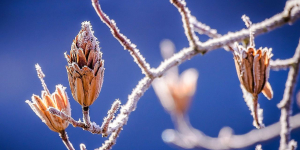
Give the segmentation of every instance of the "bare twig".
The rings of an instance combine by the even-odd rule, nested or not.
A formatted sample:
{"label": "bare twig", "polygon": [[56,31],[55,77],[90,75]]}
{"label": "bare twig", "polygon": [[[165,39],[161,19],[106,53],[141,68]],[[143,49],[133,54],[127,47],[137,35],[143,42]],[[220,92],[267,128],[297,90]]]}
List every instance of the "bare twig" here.
{"label": "bare twig", "polygon": [[[108,115],[104,120],[101,127],[94,122],[90,122],[89,115],[89,114],[84,112],[84,122],[79,121],[75,121],[72,117],[67,115],[63,112],[58,110],[58,109],[52,107],[48,108],[48,111],[52,114],[56,115],[72,124],[75,127],[79,127],[90,132],[94,134],[103,134],[103,136],[107,136],[108,135],[107,131],[108,131],[109,126],[108,126],[111,121],[114,117],[114,116],[120,105],[120,101],[118,100],[116,100],[113,104],[111,108],[108,112]],[[87,125],[87,121],[88,123],[90,125]]]}
{"label": "bare twig", "polygon": [[111,120],[116,116],[114,116],[117,110],[119,109],[121,102],[117,99],[113,104],[111,108],[108,112],[108,115],[105,119],[104,117],[104,121],[101,127],[103,132],[103,136],[106,136],[104,137],[109,136],[105,133],[108,131],[109,125],[111,122]]}
{"label": "bare twig", "polygon": [[170,0],[170,1],[179,11],[182,17],[183,26],[185,31],[185,33],[189,42],[189,46],[196,50],[200,49],[198,47],[200,44],[200,42],[198,38],[195,34],[194,29],[191,23],[192,18],[190,10],[186,7],[186,2],[183,0]]}
{"label": "bare twig", "polygon": [[[165,130],[163,134],[163,138],[165,142],[171,144],[184,148],[202,148],[218,150],[221,149],[242,149],[257,143],[269,140],[276,137],[280,134],[280,122],[278,122],[261,129],[255,129],[245,134],[241,135],[233,135],[232,128],[226,127],[220,131],[219,137],[216,138],[210,137],[206,135],[200,131],[191,127],[190,127],[190,132],[182,133],[178,133],[176,130],[170,129]],[[291,129],[296,129],[300,127],[300,114],[295,115],[290,118],[291,123]],[[169,137],[165,139],[164,137]]]}
{"label": "bare twig", "polygon": [[80,150],[87,150],[85,144],[81,143],[80,146]]}
{"label": "bare twig", "polygon": [[63,130],[63,131],[59,133],[59,135],[61,138],[63,142],[67,148],[69,150],[75,150],[71,142],[69,141],[68,136],[65,130]]}
{"label": "bare twig", "polygon": [[48,89],[46,84],[43,78],[45,77],[45,75],[42,70],[40,66],[38,65],[40,64],[37,64],[35,65],[38,76],[44,89],[48,95],[52,95],[51,94]]}
{"label": "bare twig", "polygon": [[83,119],[83,120],[85,124],[86,128],[89,128],[91,125],[89,113],[89,107],[82,107]]}
{"label": "bare twig", "polygon": [[[210,37],[211,38],[218,38],[222,36],[221,34],[218,34],[216,29],[212,29],[208,26],[200,22],[195,18],[197,17],[192,17],[191,20],[191,22],[194,28],[194,30],[200,34],[204,34]],[[228,45],[223,47],[223,48],[228,51],[234,51],[232,44]]]}
{"label": "bare twig", "polygon": [[102,146],[98,149],[95,150],[110,150],[112,147],[113,146],[116,144],[116,140],[120,133],[122,129],[123,128],[120,128],[118,129],[112,133],[108,140],[106,140]]}
{"label": "bare twig", "polygon": [[255,150],[263,150],[261,144],[260,144],[256,146]]}
{"label": "bare twig", "polygon": [[150,86],[153,80],[147,77],[144,77],[138,84],[136,87],[128,97],[128,100],[126,104],[121,107],[120,112],[114,121],[109,125],[109,130],[108,128],[107,134],[109,134],[121,128],[127,123],[129,116],[130,113],[136,109],[136,106],[138,101],[142,96],[144,93]]}
{"label": "bare twig", "polygon": [[113,35],[120,43],[124,48],[125,49],[129,50],[130,53],[134,59],[134,61],[138,64],[142,71],[142,73],[146,75],[151,78],[152,76],[152,72],[150,68],[150,65],[146,62],[144,57],[140,54],[139,50],[137,49],[135,44],[131,43],[131,42],[127,37],[120,33],[120,31],[116,25],[115,21],[110,19],[102,10],[101,8],[98,0],[92,0],[92,4],[95,10],[102,21],[103,22],[109,27]]}
{"label": "bare twig", "polygon": [[293,58],[289,58],[291,59],[280,60],[280,59],[275,60],[271,60],[270,63],[270,69],[277,70],[286,69],[288,68],[296,62],[297,61]]}
{"label": "bare twig", "polygon": [[295,64],[291,66],[289,71],[288,76],[285,87],[283,98],[279,104],[278,105],[278,106],[281,110],[281,115],[280,119],[281,125],[281,130],[280,137],[281,135],[280,144],[280,150],[286,150],[290,141],[290,116],[292,113],[292,109],[291,109],[293,102],[293,100],[292,99],[296,83],[300,65],[300,40],[294,56],[293,59],[297,60]]}

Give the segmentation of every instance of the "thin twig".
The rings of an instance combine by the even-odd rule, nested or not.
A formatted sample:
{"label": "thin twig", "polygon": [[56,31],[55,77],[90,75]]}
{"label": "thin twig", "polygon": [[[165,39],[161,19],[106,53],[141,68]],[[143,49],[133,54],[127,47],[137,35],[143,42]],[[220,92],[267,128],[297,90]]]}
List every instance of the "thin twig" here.
{"label": "thin twig", "polygon": [[193,27],[191,21],[194,18],[192,18],[190,10],[186,7],[186,2],[183,0],[170,0],[170,1],[179,11],[182,17],[183,26],[185,31],[185,33],[189,42],[189,46],[192,47],[197,50],[199,49],[197,45],[201,45],[199,44],[201,43],[196,35]]}
{"label": "thin twig", "polygon": [[64,120],[68,121],[70,123],[75,127],[79,127],[90,132],[94,134],[100,134],[102,133],[102,129],[94,122],[93,121],[89,127],[87,127],[85,123],[80,121],[81,120],[77,121],[76,121],[71,117],[67,115],[63,112],[62,112],[55,108],[51,107],[49,107],[48,110],[50,113],[55,115],[59,117]]}
{"label": "thin twig", "polygon": [[85,144],[81,143],[80,146],[80,150],[87,150]]}
{"label": "thin twig", "polygon": [[[196,19],[197,18],[192,16],[191,23],[193,26],[195,31],[199,33],[200,34],[204,34],[210,37],[211,38],[218,38],[222,36],[221,34],[218,34],[216,29],[211,29],[209,26],[202,23]],[[228,51],[232,51],[233,52],[234,50],[232,45],[231,44],[229,45],[223,47],[223,48]]]}
{"label": "thin twig", "polygon": [[281,125],[281,130],[280,137],[281,135],[280,144],[280,150],[286,150],[288,147],[290,140],[290,116],[292,113],[292,109],[293,99],[293,95],[297,80],[300,64],[300,40],[294,56],[293,59],[297,60],[297,62],[293,65],[291,66],[289,71],[288,76],[285,87],[283,98],[279,104],[278,105],[278,106],[281,110],[281,115],[280,119]]}
{"label": "thin twig", "polygon": [[107,134],[109,134],[123,127],[127,122],[129,118],[130,113],[136,109],[136,106],[138,101],[143,95],[146,90],[150,87],[153,80],[147,77],[144,77],[138,84],[134,89],[130,95],[128,96],[128,100],[126,104],[121,107],[120,112],[114,121],[109,125],[109,130],[108,128]]}
{"label": "thin twig", "polygon": [[113,104],[111,108],[108,112],[108,116],[105,118],[104,119],[104,120],[101,127],[103,132],[103,136],[106,136],[104,137],[108,136],[107,132],[109,127],[109,125],[114,118],[116,116],[114,116],[117,110],[119,109],[121,102],[117,99]]}
{"label": "thin twig", "polygon": [[112,145],[113,147],[116,143],[116,140],[120,133],[122,129],[123,128],[120,128],[118,129],[112,133],[108,140],[106,140],[102,146],[98,149],[95,150],[108,150],[112,149]]}
{"label": "thin twig", "polygon": [[295,63],[296,63],[296,60],[294,58],[290,58],[290,59],[281,60],[279,59],[275,60],[271,60],[270,63],[270,69],[277,70],[286,69],[288,68]]}
{"label": "thin twig", "polygon": [[103,22],[109,27],[113,35],[120,43],[124,48],[125,49],[129,50],[130,53],[134,59],[134,61],[138,64],[141,69],[143,74],[147,75],[148,77],[152,78],[152,72],[150,68],[150,65],[146,62],[144,57],[140,54],[139,50],[137,49],[135,44],[131,43],[131,42],[127,37],[122,34],[116,25],[115,21],[110,19],[102,10],[101,8],[98,0],[92,0],[92,4],[95,10],[102,21]]}
{"label": "thin twig", "polygon": [[75,121],[72,117],[67,115],[63,112],[58,110],[58,109],[51,107],[47,108],[50,113],[55,115],[59,117],[64,120],[68,121],[70,123],[75,127],[79,127],[90,132],[94,134],[103,134],[103,136],[107,136],[108,135],[107,130],[108,132],[109,125],[120,105],[120,101],[117,99],[113,104],[110,110],[108,111],[108,115],[104,120],[101,126],[101,127],[94,122],[90,122],[90,118],[88,113],[89,112],[83,109],[84,122],[79,121]]}
{"label": "thin twig", "polygon": [[63,142],[67,148],[69,150],[75,150],[71,142],[69,141],[68,136],[65,130],[63,130],[63,131],[59,133],[59,135],[61,138]]}

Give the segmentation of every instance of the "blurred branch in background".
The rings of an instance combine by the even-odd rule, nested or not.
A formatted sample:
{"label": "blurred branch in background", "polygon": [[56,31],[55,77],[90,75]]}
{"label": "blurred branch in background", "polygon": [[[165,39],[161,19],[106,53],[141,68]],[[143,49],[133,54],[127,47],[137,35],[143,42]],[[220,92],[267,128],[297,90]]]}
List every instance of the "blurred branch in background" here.
{"label": "blurred branch in background", "polygon": [[[192,89],[187,100],[184,96],[180,97],[172,95],[172,88],[176,87],[173,82],[181,83],[183,82],[178,81],[178,67],[168,70],[165,75],[159,79],[154,80],[153,87],[162,105],[171,116],[177,130],[169,129],[165,130],[162,134],[162,139],[167,143],[172,144],[185,149],[199,148],[214,149],[240,149],[265,141],[269,140],[279,135],[284,136],[281,140],[285,140],[284,145],[286,150],[290,146],[289,150],[295,148],[295,141],[289,141],[290,130],[295,129],[300,127],[300,114],[297,114],[291,117],[290,116],[291,113],[282,113],[286,119],[268,126],[262,129],[257,130],[253,130],[243,135],[233,135],[233,130],[229,127],[224,127],[220,132],[217,138],[210,137],[193,127],[190,123],[186,112],[193,96],[195,89],[185,88],[183,89]],[[290,92],[285,92],[284,96],[285,100],[292,100],[293,92],[289,90],[293,89],[296,84],[296,78],[299,70],[292,70],[293,74],[289,73],[286,89]],[[174,46],[171,41],[166,40],[161,43],[161,48],[162,54],[165,59],[172,55],[175,50]],[[300,44],[299,40],[299,45],[296,50],[294,56],[289,60],[295,60],[288,64],[291,68],[299,68]],[[179,90],[176,95],[185,95],[186,92]],[[189,78],[195,85],[197,82],[196,80]],[[297,96],[298,101],[300,101],[300,91]],[[180,109],[186,111],[177,111],[179,107],[185,107]],[[287,109],[290,111],[290,101]],[[284,127],[280,124],[286,125]]]}
{"label": "blurred branch in background", "polygon": [[[206,135],[202,132],[190,126],[184,126],[189,123],[185,120],[181,120],[184,121],[176,124],[182,124],[182,126],[186,128],[186,132],[183,133],[179,131],[172,129],[166,129],[162,134],[163,141],[169,144],[175,145],[187,149],[197,148],[216,149],[214,150],[221,149],[242,149],[249,146],[265,141],[267,141],[280,135],[280,122],[275,123],[266,127],[262,129],[255,129],[245,134],[241,135],[234,135],[233,130],[229,127],[225,127],[220,130],[218,137],[214,138]],[[296,114],[290,118],[291,126],[292,130],[300,127],[300,114]]]}

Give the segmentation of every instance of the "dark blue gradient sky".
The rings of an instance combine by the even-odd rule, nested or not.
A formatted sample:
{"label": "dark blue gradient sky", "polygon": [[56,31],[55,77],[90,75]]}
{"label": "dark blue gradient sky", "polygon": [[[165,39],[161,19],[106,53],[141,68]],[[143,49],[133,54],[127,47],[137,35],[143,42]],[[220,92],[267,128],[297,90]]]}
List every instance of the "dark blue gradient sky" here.
{"label": "dark blue gradient sky", "polygon": [[[36,73],[34,66],[38,62],[46,75],[45,80],[50,91],[54,92],[56,84],[62,84],[67,87],[67,92],[69,96],[72,110],[72,116],[76,119],[81,117],[81,107],[72,99],[65,68],[66,62],[63,53],[70,50],[72,41],[79,31],[82,21],[91,21],[96,36],[99,40],[105,63],[105,69],[104,84],[99,97],[91,107],[91,119],[100,125],[114,99],[119,98],[124,103],[134,87],[143,76],[139,68],[127,51],[114,39],[106,25],[101,22],[92,7],[90,0],[55,0],[49,1],[27,0],[1,0],[0,5],[0,42],[1,46],[0,55],[0,76],[0,150],[7,150],[23,149],[28,150],[42,150],[65,149],[57,133],[52,132],[33,112],[24,100],[31,99],[32,94],[41,94],[42,87]],[[250,112],[243,99],[231,53],[220,49],[208,53],[203,56],[199,55],[179,66],[180,72],[191,67],[195,68],[200,72],[197,91],[189,112],[191,124],[196,128],[211,136],[216,137],[222,127],[227,126],[232,127],[236,134],[243,134],[253,129]],[[185,36],[180,15],[175,7],[165,0],[100,0],[103,9],[111,18],[115,20],[122,33],[135,43],[152,67],[157,67],[162,61],[159,49],[160,41],[167,38],[173,41],[178,50],[188,46],[188,42]],[[246,27],[240,17],[246,13],[253,23],[259,22],[282,11],[286,2],[282,0],[233,0],[229,1],[187,0],[187,5],[198,20],[218,30],[219,34],[225,34],[229,31],[234,32]],[[121,134],[114,149],[139,149],[148,150],[177,148],[166,144],[161,140],[161,133],[166,129],[173,127],[170,117],[161,106],[152,88],[150,88],[139,101],[136,111],[132,113],[127,124]],[[274,31],[260,36],[255,39],[257,47],[273,47],[274,59],[280,58],[284,59],[292,57],[300,37],[300,21],[291,26],[286,25]],[[280,111],[276,106],[282,98],[288,71],[271,71],[269,80],[274,90],[274,98],[269,102],[263,95],[259,95],[259,101],[264,111],[264,124],[269,125],[279,120]],[[90,150],[100,147],[105,139],[98,135],[94,135],[81,129],[70,126],[67,130],[71,141],[77,150],[80,143],[85,143]],[[278,149],[279,143],[279,137],[263,143],[263,149]],[[300,143],[300,129],[293,131],[292,137]],[[294,114],[299,112],[299,108],[294,104]],[[207,36],[200,36],[200,40],[207,41]],[[296,88],[298,92],[300,87],[298,82]],[[246,149],[254,149],[253,146]]]}

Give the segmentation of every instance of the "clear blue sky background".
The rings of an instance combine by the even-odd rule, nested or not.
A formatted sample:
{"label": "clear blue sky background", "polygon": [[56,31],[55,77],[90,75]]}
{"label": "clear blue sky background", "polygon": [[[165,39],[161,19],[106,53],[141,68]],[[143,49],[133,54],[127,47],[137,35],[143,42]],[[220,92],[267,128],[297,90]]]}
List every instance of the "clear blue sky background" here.
{"label": "clear blue sky background", "polygon": [[[71,42],[80,30],[82,21],[91,21],[96,36],[99,40],[106,68],[103,87],[99,97],[91,107],[91,119],[100,125],[114,99],[120,98],[123,104],[134,87],[143,76],[139,68],[127,51],[114,39],[106,25],[102,23],[96,14],[89,0],[76,1],[72,0],[55,0],[49,1],[27,0],[1,0],[0,5],[0,16],[1,20],[0,29],[0,67],[0,150],[7,150],[23,149],[28,150],[42,150],[65,149],[57,133],[52,132],[33,112],[24,100],[31,99],[32,94],[41,94],[42,87],[36,73],[34,66],[38,62],[46,75],[45,80],[50,91],[54,92],[56,84],[62,84],[67,87],[72,109],[72,116],[76,119],[81,117],[81,107],[72,99],[65,68],[66,62],[63,53],[70,50]],[[215,138],[222,127],[227,126],[232,127],[236,134],[243,134],[253,129],[250,112],[243,99],[236,73],[232,54],[220,49],[208,53],[203,56],[197,56],[179,66],[180,72],[192,67],[197,69],[200,73],[197,92],[189,112],[192,126]],[[188,42],[185,36],[180,15],[175,7],[165,0],[100,0],[103,9],[110,17],[114,19],[122,32],[135,43],[152,67],[157,67],[162,61],[159,49],[160,41],[167,38],[173,41],[178,50],[188,46]],[[282,11],[285,4],[285,0],[242,0],[220,1],[200,0],[187,0],[187,5],[198,20],[218,30],[220,34],[225,34],[229,31],[234,32],[246,27],[240,17],[244,14],[248,15],[254,23],[262,21]],[[121,134],[114,149],[141,149],[145,150],[164,149],[177,149],[175,147],[165,144],[160,137],[163,130],[173,127],[170,117],[161,106],[152,88],[150,88],[140,100],[135,111],[131,115],[128,122]],[[257,47],[273,47],[274,59],[280,58],[284,59],[292,57],[300,37],[300,22],[298,21],[292,26],[286,25],[274,31],[260,36],[255,39]],[[264,111],[264,124],[269,125],[279,121],[280,111],[276,106],[282,98],[288,71],[271,71],[269,80],[274,90],[274,98],[269,102],[263,95],[259,95],[259,101]],[[71,141],[77,150],[80,143],[85,143],[90,150],[100,147],[105,139],[98,135],[94,135],[81,129],[70,126],[67,130]],[[279,143],[278,137],[267,142],[263,142],[263,149],[278,149]],[[300,129],[293,131],[292,137],[300,142]],[[294,114],[300,111],[294,102]],[[200,36],[201,41],[207,40],[207,36]],[[299,82],[296,88],[299,92]],[[246,149],[254,149],[253,146]]]}

